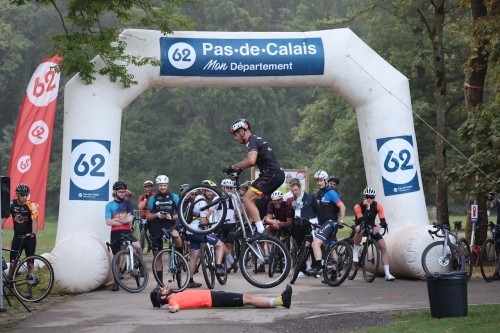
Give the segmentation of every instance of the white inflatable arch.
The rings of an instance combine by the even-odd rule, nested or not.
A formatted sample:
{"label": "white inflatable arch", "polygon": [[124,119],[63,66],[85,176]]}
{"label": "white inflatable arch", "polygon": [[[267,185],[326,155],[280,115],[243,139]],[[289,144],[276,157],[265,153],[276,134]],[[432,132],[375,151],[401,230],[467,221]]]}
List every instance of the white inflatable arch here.
{"label": "white inflatable arch", "polygon": [[[367,181],[369,185],[377,190],[377,200],[383,203],[391,233],[385,237],[389,248],[391,271],[397,277],[422,278],[423,274],[420,262],[422,251],[431,240],[426,232],[429,228],[422,186],[412,113],[408,79],[386,62],[349,29],[298,33],[276,32],[177,32],[164,37],[159,31],[137,30],[125,30],[120,37],[127,43],[126,54],[160,58],[164,61],[161,68],[151,66],[137,67],[129,65],[127,69],[139,83],[126,90],[121,83],[111,83],[107,77],[98,76],[92,85],[85,85],[77,75],[66,84],[64,103],[65,112],[59,221],[56,245],[50,257],[54,266],[56,279],[62,287],[71,292],[84,292],[92,290],[110,281],[110,257],[104,243],[109,240],[110,228],[105,224],[104,213],[106,203],[111,200],[111,184],[119,179],[120,129],[122,110],[149,87],[213,87],[320,86],[330,87],[356,108]],[[103,66],[102,60],[95,58],[98,69]],[[352,154],[358,152],[340,151],[337,154]]]}

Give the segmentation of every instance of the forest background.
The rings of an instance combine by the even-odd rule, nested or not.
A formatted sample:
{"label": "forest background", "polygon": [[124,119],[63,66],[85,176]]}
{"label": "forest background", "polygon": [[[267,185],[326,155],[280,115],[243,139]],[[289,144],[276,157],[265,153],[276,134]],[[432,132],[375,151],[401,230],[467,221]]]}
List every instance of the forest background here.
{"label": "forest background", "polygon": [[[219,183],[222,178],[220,172],[223,167],[241,160],[245,155],[243,147],[235,142],[228,129],[235,119],[244,117],[249,120],[253,133],[263,136],[269,142],[283,168],[310,168],[311,174],[320,169],[340,178],[340,186],[349,214],[366,186],[365,167],[362,155],[355,109],[327,87],[297,87],[290,88],[153,88],[144,93],[123,111],[120,163],[120,179],[126,182],[133,193],[133,203],[143,191],[143,180],[153,180],[159,174],[167,174],[171,181],[171,190],[176,193],[182,183],[198,184],[202,179],[211,179]],[[436,10],[432,0],[208,0],[182,3],[183,14],[195,23],[193,31],[307,31],[348,27],[373,49],[409,79],[422,180],[427,205],[436,206],[436,149],[436,95],[433,47],[423,18],[433,21]],[[33,72],[48,53],[50,45],[45,42],[46,36],[63,31],[58,14],[52,7],[33,2],[19,1],[24,5],[17,7],[0,0],[0,174],[7,174],[12,139],[22,98]],[[464,65],[471,55],[470,46],[472,38],[471,11],[465,0],[463,4],[452,1],[447,4],[442,36],[446,69],[446,125],[447,139],[460,153],[447,144],[447,164],[458,167],[468,164],[465,158],[474,154],[474,140],[469,138],[460,139],[468,116],[464,101]],[[47,215],[58,216],[62,147],[64,84],[72,77],[62,74],[54,133],[47,194]],[[448,199],[450,214],[463,215],[466,210],[466,196],[472,185],[471,179],[455,187],[453,179],[449,182]],[[497,67],[490,65],[487,82],[491,85],[484,92],[484,102],[493,110],[496,105],[496,83],[500,73]],[[140,26],[132,24],[121,25],[114,15],[106,14],[102,18],[103,22],[125,29]],[[64,12],[66,1],[55,1]],[[315,191],[315,183],[311,181],[309,191]],[[243,179],[251,179],[246,170]],[[488,191],[495,190],[496,180]]]}

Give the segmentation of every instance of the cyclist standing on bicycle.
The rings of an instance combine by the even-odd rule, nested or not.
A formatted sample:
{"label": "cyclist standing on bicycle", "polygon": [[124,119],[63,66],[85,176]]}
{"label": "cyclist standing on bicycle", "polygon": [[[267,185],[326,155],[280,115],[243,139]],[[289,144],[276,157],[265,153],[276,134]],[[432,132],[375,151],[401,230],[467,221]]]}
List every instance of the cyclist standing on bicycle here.
{"label": "cyclist standing on bicycle", "polygon": [[[110,241],[113,255],[125,248],[118,240],[120,239],[122,234],[128,235],[132,235],[131,226],[133,219],[133,206],[131,202],[125,199],[126,196],[127,184],[121,181],[118,181],[113,184],[113,194],[114,200],[106,204],[105,213],[106,225],[111,226]],[[139,242],[136,241],[131,243],[139,256],[143,259],[143,253]],[[110,291],[118,291],[119,287],[118,283],[115,281]],[[145,274],[142,271],[141,275]]]}
{"label": "cyclist standing on bicycle", "polygon": [[[151,233],[154,256],[163,249],[163,228],[167,229],[170,232],[174,239],[175,250],[182,254],[182,240],[178,232],[175,228],[176,224],[175,220],[178,218],[177,209],[179,198],[176,194],[171,193],[168,191],[169,183],[169,178],[165,175],[159,175],[155,180],[158,192],[149,198],[147,206],[148,211],[146,215],[148,221],[152,221]],[[158,279],[163,282],[163,264],[162,260],[156,260],[156,267]]]}
{"label": "cyclist standing on bicycle", "polygon": [[250,219],[254,221],[257,231],[248,241],[252,242],[267,235],[260,217],[255,201],[264,196],[268,197],[283,184],[285,178],[285,174],[278,162],[272,150],[266,141],[250,132],[250,123],[245,119],[237,119],[230,127],[230,132],[239,143],[246,145],[247,157],[243,160],[233,165],[226,167],[222,173],[230,173],[239,168],[245,169],[250,167],[257,166],[260,172],[259,177],[251,184],[250,189],[243,197],[243,202],[247,213]]}
{"label": "cyclist standing on bicycle", "polygon": [[[222,213],[222,205],[226,205],[227,211],[226,215],[226,219],[220,227],[220,238],[224,241],[226,249],[227,254],[226,259],[230,265],[227,270],[229,273],[232,269],[236,273],[238,269],[237,263],[234,260],[231,253],[232,253],[234,240],[231,234],[236,228],[235,214],[234,209],[234,205],[231,199],[226,201],[222,202],[217,206],[217,215],[219,220]],[[224,179],[221,183],[221,187],[222,195],[226,195],[232,190],[234,186],[234,182],[229,179]]]}
{"label": "cyclist standing on bicycle", "polygon": [[[38,225],[38,205],[35,203],[29,200],[30,188],[25,184],[22,183],[17,185],[15,191],[18,199],[10,201],[10,214],[13,220],[13,224],[14,234],[11,246],[11,250],[21,252],[24,250],[27,257],[35,254],[37,241],[36,242],[36,237]],[[16,262],[17,252],[10,252],[10,262],[8,276],[11,276],[13,270]],[[28,262],[28,268],[30,272],[34,272],[34,262]],[[31,299],[32,297],[30,290],[27,291],[26,298]],[[2,218],[2,230],[6,219],[8,218]],[[22,238],[25,238],[23,248],[19,247],[21,246]]]}
{"label": "cyclist standing on bicycle", "polygon": [[[375,201],[376,192],[374,189],[367,187],[363,191],[364,199],[354,206],[356,228],[354,238],[353,258],[353,262],[358,262],[358,254],[363,234],[360,230],[360,224],[364,222],[364,226],[373,226],[373,234],[372,238],[377,242],[380,248],[381,256],[381,260],[384,267],[385,277],[385,281],[394,281],[395,277],[390,274],[387,247],[385,241],[378,231],[382,228],[388,229],[382,205]],[[375,219],[378,214],[380,221],[380,226],[375,226]]]}
{"label": "cyclist standing on bicycle", "polygon": [[[217,274],[225,275],[224,269],[221,264],[224,256],[224,243],[216,236],[212,233],[205,235],[194,234],[187,230],[186,233],[191,246],[190,255],[191,259],[189,263],[190,272],[191,274],[189,283],[187,288],[196,288],[201,287],[202,284],[194,282],[193,278],[197,262],[200,255],[201,243],[208,243],[214,246],[216,250],[216,268]],[[194,202],[193,201],[194,207],[192,211],[193,215],[193,219],[190,225],[194,228],[203,228],[203,226],[207,224],[211,213],[215,213],[209,209],[201,210],[201,208],[205,206],[213,200],[213,192],[202,189],[202,194],[195,197]],[[212,180],[203,180],[202,184],[208,185],[216,188],[217,186]]]}
{"label": "cyclist standing on bicycle", "polygon": [[314,275],[317,279],[322,272],[321,267],[323,267],[321,245],[331,237],[335,229],[334,224],[339,222],[343,223],[345,216],[346,207],[339,197],[337,192],[329,187],[327,182],[328,178],[328,174],[324,170],[319,170],[314,176],[319,189],[316,196],[319,204],[318,215],[319,224],[323,227],[318,232],[313,240],[312,247],[314,251],[314,256],[316,261],[315,266]]}
{"label": "cyclist standing on bicycle", "polygon": [[152,221],[147,221],[146,215],[147,213],[147,206],[149,198],[156,194],[152,191],[153,187],[153,182],[149,180],[146,180],[143,184],[144,190],[145,188],[145,193],[138,198],[138,209],[141,210],[141,232],[145,226],[148,230],[150,234],[151,232],[151,225]]}

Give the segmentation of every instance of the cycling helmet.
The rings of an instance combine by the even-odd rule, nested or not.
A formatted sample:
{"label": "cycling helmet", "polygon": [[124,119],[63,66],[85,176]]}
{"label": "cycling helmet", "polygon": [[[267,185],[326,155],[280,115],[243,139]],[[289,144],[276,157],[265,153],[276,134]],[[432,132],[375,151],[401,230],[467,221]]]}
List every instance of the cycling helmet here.
{"label": "cycling helmet", "polygon": [[233,187],[234,186],[234,182],[232,180],[228,179],[223,179],[221,182],[221,186]]}
{"label": "cycling helmet", "polygon": [[211,186],[215,188],[217,187],[216,183],[212,182],[214,181],[208,180],[204,180],[203,179],[202,184]]}
{"label": "cycling helmet", "polygon": [[169,178],[165,175],[160,175],[158,176],[157,176],[155,181],[157,185],[158,184],[168,184],[169,182]]}
{"label": "cycling helmet", "polygon": [[297,178],[291,178],[290,181],[290,185],[294,184],[298,184],[301,185],[301,183],[299,179]]}
{"label": "cycling helmet", "polygon": [[159,309],[160,307],[168,302],[166,299],[161,299],[161,293],[163,288],[157,287],[151,291],[150,295],[150,299],[152,304],[154,308],[158,307]]}
{"label": "cycling helmet", "polygon": [[328,178],[328,174],[324,171],[322,170],[320,170],[316,172],[314,176],[315,179],[320,179],[327,180]]}
{"label": "cycling helmet", "polygon": [[273,192],[271,195],[271,200],[278,200],[283,198],[283,196],[282,192],[278,190],[278,191]]}
{"label": "cycling helmet", "polygon": [[125,195],[126,198],[130,198],[132,194],[130,190],[127,189]]}
{"label": "cycling helmet", "polygon": [[181,192],[189,188],[191,186],[188,184],[183,184],[180,186],[180,190]]}
{"label": "cycling helmet", "polygon": [[149,180],[148,180],[144,182],[143,185],[144,187],[149,186],[153,186],[153,182]]}
{"label": "cycling helmet", "polygon": [[234,122],[233,123],[230,127],[230,134],[234,134],[236,132],[240,129],[250,129],[250,125],[248,121],[247,120],[242,118],[243,119],[239,119]]}
{"label": "cycling helmet", "polygon": [[127,188],[127,184],[124,182],[120,181],[116,181],[113,185],[113,191],[114,191],[123,190],[121,189],[126,190]]}
{"label": "cycling helmet", "polygon": [[374,189],[367,187],[366,187],[363,192],[363,195],[368,196],[376,196],[376,191]]}
{"label": "cycling helmet", "polygon": [[338,186],[340,182],[340,181],[338,177],[334,176],[331,176],[328,180],[328,182],[333,182],[337,184]]}
{"label": "cycling helmet", "polygon": [[26,184],[22,183],[18,184],[20,185],[17,185],[15,190],[16,194],[22,196],[26,196],[30,194],[30,190],[28,186]]}

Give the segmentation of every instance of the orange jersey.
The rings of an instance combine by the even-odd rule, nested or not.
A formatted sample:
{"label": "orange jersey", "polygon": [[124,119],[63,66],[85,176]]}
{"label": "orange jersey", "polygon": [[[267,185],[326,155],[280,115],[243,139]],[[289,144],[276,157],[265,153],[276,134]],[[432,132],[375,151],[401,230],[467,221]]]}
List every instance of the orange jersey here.
{"label": "orange jersey", "polygon": [[201,307],[212,308],[212,300],[211,291],[207,290],[188,290],[179,293],[173,294],[169,297],[168,302],[171,307],[175,304],[178,304],[180,309],[195,308],[203,308]]}
{"label": "orange jersey", "polygon": [[[359,203],[355,205],[354,208],[355,215],[358,220],[362,218],[363,218],[364,212],[364,206],[361,204],[363,203]],[[380,203],[376,202],[373,202],[376,204],[374,213],[378,214],[378,215],[380,219],[385,218],[385,217],[382,205]],[[374,211],[373,210],[372,208],[373,204],[370,206],[370,210]]]}

